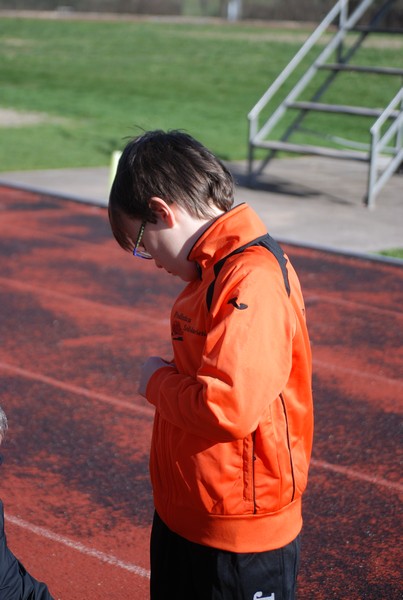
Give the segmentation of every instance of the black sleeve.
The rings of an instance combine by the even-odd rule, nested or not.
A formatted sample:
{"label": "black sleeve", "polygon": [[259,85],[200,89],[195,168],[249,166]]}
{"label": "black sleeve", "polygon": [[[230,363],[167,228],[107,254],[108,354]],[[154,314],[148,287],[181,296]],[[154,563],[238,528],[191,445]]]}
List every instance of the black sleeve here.
{"label": "black sleeve", "polygon": [[0,596],[1,600],[54,600],[50,594],[46,585],[36,580],[31,576],[8,548],[4,528],[4,513],[3,504],[0,499]]}

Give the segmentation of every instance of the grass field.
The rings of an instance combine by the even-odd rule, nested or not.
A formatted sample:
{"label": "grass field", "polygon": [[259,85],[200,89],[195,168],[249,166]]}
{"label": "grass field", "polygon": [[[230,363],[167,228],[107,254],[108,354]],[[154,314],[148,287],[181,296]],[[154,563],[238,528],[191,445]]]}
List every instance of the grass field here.
{"label": "grass field", "polygon": [[[183,128],[212,148],[222,159],[243,160],[247,154],[247,113],[300,47],[310,32],[302,29],[275,29],[266,24],[212,22],[128,21],[80,21],[1,18],[0,23],[0,108],[39,113],[44,117],[40,123],[1,127],[0,171],[107,165],[112,151],[123,147],[126,138],[144,129]],[[372,76],[370,83],[351,75],[349,85],[354,91],[348,103],[360,105],[364,94],[369,106],[385,106],[398,88],[399,81]],[[397,50],[393,40],[376,38],[377,43],[362,52],[358,62],[400,66],[402,44]],[[341,137],[353,134],[361,141],[367,141],[368,127],[357,119],[353,127],[334,117],[332,127]],[[344,100],[347,79],[335,88],[336,99]]]}
{"label": "grass field", "polygon": [[403,260],[403,248],[393,248],[395,249],[391,249],[380,252],[381,255],[396,258]]}

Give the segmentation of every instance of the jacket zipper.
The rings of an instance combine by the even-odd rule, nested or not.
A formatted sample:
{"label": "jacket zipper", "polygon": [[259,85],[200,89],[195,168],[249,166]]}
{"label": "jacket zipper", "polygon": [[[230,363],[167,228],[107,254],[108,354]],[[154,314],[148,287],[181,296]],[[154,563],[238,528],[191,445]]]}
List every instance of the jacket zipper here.
{"label": "jacket zipper", "polygon": [[287,443],[289,453],[291,473],[292,476],[293,488],[291,501],[293,501],[295,496],[295,479],[293,461],[290,442],[289,429],[288,417],[284,398],[282,394],[280,394],[280,397],[284,413],[286,425]]}

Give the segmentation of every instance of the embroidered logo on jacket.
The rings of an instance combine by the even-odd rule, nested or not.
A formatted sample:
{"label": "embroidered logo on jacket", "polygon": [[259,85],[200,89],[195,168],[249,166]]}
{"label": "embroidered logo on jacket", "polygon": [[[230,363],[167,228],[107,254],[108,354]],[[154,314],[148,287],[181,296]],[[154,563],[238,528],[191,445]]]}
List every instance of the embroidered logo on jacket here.
{"label": "embroidered logo on jacket", "polygon": [[[207,335],[205,331],[198,329],[191,325],[191,318],[177,311],[176,310],[172,324],[172,328],[171,335],[173,340],[178,341],[183,341],[183,336],[185,332],[204,337]],[[180,322],[183,320],[184,324]]]}
{"label": "embroidered logo on jacket", "polygon": [[270,596],[267,596],[263,597],[263,592],[259,591],[255,593],[253,597],[253,600],[275,600],[275,595],[274,591]]}
{"label": "embroidered logo on jacket", "polygon": [[228,304],[234,305],[233,306],[238,310],[244,310],[248,308],[248,305],[243,303],[238,304],[237,302],[238,298],[236,297],[229,299]]}
{"label": "embroidered logo on jacket", "polygon": [[172,328],[171,333],[172,339],[178,341],[183,341],[183,332],[181,324],[178,320],[174,320],[172,324]]}

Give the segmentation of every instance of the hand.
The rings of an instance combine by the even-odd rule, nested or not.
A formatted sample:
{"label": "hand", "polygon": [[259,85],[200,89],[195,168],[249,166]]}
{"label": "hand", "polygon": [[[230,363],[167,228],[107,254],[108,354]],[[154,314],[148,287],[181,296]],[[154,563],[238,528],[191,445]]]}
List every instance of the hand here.
{"label": "hand", "polygon": [[157,356],[152,357],[148,358],[142,367],[139,386],[138,391],[141,396],[146,397],[146,390],[148,382],[154,372],[163,367],[172,366],[172,364]]}

